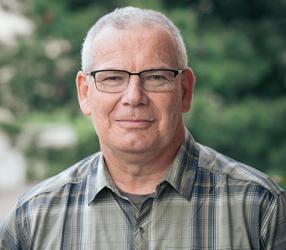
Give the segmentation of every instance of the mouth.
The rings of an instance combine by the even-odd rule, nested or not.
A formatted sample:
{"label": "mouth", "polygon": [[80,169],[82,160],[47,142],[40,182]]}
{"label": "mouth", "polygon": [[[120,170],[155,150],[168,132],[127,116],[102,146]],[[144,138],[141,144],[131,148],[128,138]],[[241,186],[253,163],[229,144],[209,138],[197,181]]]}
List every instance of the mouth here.
{"label": "mouth", "polygon": [[119,120],[115,120],[115,121],[119,127],[126,129],[146,129],[150,127],[155,122],[154,119],[117,119]]}

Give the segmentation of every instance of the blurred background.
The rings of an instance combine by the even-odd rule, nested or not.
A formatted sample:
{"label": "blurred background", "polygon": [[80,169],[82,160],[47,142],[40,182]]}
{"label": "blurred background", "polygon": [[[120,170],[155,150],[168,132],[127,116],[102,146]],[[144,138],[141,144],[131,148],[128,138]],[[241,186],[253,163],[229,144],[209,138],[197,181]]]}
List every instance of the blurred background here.
{"label": "blurred background", "polygon": [[123,0],[119,1],[111,0],[51,0],[47,1],[35,0],[0,0],[0,197],[0,222],[16,201],[16,197],[35,183],[43,179],[56,174],[81,159],[99,150],[97,138],[90,121],[81,114],[78,106],[75,85],[76,72],[80,69],[80,55],[81,45],[88,29],[99,17],[115,8],[129,5],[159,10],[167,15],[180,29],[188,50],[189,62],[197,77],[197,81],[192,112],[185,115],[187,126],[192,132],[196,140],[236,159],[271,175],[282,187],[286,188],[286,17],[286,0],[242,0],[238,1],[220,0],[182,0],[178,1],[164,0]]}

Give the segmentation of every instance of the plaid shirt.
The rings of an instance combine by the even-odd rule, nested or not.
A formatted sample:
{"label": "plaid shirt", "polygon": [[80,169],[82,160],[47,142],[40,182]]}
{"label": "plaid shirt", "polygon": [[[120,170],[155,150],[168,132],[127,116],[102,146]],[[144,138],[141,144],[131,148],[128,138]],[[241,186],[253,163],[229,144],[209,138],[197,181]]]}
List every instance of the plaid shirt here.
{"label": "plaid shirt", "polygon": [[239,163],[209,148],[196,143],[186,130],[186,137],[164,179],[158,186],[154,195],[146,199],[139,210],[119,193],[107,171],[102,154],[98,153],[80,162],[60,174],[45,181],[20,198],[15,209],[0,228],[0,249],[98,249],[111,250],[140,249],[144,250],[177,249],[218,249],[222,250],[231,249],[264,249],[279,250],[286,249],[286,193],[266,176],[258,171],[245,165]]}

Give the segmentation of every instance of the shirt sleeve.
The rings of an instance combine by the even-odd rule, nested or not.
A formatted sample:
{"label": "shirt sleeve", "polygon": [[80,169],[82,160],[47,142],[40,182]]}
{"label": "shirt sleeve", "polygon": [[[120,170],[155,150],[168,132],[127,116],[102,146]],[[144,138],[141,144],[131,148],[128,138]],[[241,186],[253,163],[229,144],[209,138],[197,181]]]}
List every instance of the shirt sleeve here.
{"label": "shirt sleeve", "polygon": [[277,198],[274,202],[270,204],[262,222],[261,229],[261,241],[262,249],[273,250],[286,250],[286,194],[283,190],[277,197]]}
{"label": "shirt sleeve", "polygon": [[14,209],[2,224],[0,226],[0,250],[21,249],[20,245],[19,247],[19,242],[16,235],[17,235],[16,230],[16,212]]}
{"label": "shirt sleeve", "polygon": [[23,230],[25,227],[22,222],[24,217],[19,215],[19,211],[16,207],[6,219],[0,226],[0,250],[15,250],[30,249],[28,245],[26,243],[28,242],[23,240],[24,239],[24,235],[27,235],[28,230]]}

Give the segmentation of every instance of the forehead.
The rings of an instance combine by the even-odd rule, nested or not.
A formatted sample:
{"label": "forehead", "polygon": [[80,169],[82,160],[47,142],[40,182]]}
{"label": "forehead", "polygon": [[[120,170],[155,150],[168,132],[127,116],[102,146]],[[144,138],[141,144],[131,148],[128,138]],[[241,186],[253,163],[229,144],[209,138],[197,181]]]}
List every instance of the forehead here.
{"label": "forehead", "polygon": [[93,41],[92,51],[93,67],[97,68],[101,66],[106,68],[105,64],[126,64],[131,64],[135,67],[137,64],[138,68],[140,63],[143,68],[146,64],[147,68],[155,64],[172,67],[177,67],[177,47],[174,39],[169,31],[163,27],[159,26],[155,27],[151,27],[140,25],[134,25],[123,29],[114,28],[109,26],[102,29],[95,37]]}

